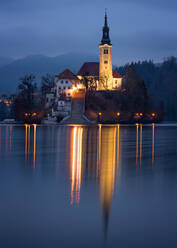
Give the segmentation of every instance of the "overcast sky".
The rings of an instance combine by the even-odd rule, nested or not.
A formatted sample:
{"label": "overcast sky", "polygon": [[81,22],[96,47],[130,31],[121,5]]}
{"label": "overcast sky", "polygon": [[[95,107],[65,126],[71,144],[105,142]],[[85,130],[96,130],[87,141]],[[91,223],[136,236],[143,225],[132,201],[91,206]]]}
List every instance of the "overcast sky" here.
{"label": "overcast sky", "polygon": [[75,52],[98,54],[98,45],[101,39],[105,8],[108,8],[108,21],[110,28],[110,35],[113,46],[113,62],[119,65],[134,60],[152,59],[159,61],[166,57],[173,55],[177,56],[177,0],[0,0],[0,56],[8,56],[17,58],[33,54],[40,54],[52,56],[56,56],[64,53]]}

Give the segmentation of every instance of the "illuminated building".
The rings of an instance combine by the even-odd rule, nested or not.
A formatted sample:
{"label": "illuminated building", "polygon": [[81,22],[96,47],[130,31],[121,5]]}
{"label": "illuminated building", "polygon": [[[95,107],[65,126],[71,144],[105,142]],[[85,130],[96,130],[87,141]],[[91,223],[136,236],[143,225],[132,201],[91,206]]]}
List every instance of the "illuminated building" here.
{"label": "illuminated building", "polygon": [[57,97],[59,97],[63,92],[67,97],[71,97],[72,96],[72,92],[77,88],[80,82],[80,81],[77,76],[68,69],[65,70],[57,76],[55,76],[55,80],[56,92]]}
{"label": "illuminated building", "polygon": [[105,21],[103,29],[103,33],[101,43],[99,46],[100,52],[100,61],[98,62],[87,62],[83,64],[77,75],[79,79],[83,79],[83,77],[87,77],[88,79],[89,80],[94,78],[96,82],[97,86],[97,90],[114,90],[120,88],[122,84],[122,77],[117,70],[113,70],[112,65],[112,46],[109,35],[109,29],[107,19],[107,15],[105,12]]}

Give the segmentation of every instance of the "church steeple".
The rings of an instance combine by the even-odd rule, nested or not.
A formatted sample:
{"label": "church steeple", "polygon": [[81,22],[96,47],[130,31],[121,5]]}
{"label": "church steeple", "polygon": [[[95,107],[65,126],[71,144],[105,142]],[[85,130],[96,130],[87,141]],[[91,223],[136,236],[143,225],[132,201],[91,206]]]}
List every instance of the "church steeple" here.
{"label": "church steeple", "polygon": [[111,45],[111,43],[109,35],[109,28],[107,22],[107,14],[105,10],[105,21],[103,29],[103,34],[101,42],[101,45],[108,44],[106,45]]}

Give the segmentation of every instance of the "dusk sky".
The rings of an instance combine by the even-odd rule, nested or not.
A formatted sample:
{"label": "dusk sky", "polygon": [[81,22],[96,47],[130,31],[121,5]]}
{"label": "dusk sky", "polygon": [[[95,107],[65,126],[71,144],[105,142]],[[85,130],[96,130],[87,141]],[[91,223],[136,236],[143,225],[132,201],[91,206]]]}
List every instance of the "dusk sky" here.
{"label": "dusk sky", "polygon": [[0,56],[8,56],[16,58],[34,54],[40,54],[52,56],[56,56],[64,53],[75,52],[93,54],[99,54],[98,45],[101,39],[104,20],[104,12],[106,7],[108,14],[108,23],[110,27],[110,35],[113,46],[113,63],[122,64],[133,60],[154,59],[154,61],[159,61],[166,57],[173,55],[177,57],[177,0],[171,0],[105,0],[24,0],[0,0]]}

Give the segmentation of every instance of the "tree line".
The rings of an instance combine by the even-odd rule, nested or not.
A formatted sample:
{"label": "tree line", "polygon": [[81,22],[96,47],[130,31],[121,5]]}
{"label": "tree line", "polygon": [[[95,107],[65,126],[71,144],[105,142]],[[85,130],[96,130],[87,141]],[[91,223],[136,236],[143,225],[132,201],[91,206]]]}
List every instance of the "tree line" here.
{"label": "tree line", "polygon": [[144,82],[147,89],[148,97],[148,103],[151,108],[155,111],[160,111],[164,113],[164,120],[177,120],[177,100],[176,102],[177,96],[177,61],[175,57],[170,57],[166,59],[161,63],[155,64],[152,60],[148,61],[138,62],[124,65],[118,68],[118,71],[123,75],[125,75],[128,69],[128,68],[132,67],[137,72],[140,77]]}

